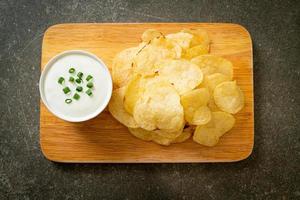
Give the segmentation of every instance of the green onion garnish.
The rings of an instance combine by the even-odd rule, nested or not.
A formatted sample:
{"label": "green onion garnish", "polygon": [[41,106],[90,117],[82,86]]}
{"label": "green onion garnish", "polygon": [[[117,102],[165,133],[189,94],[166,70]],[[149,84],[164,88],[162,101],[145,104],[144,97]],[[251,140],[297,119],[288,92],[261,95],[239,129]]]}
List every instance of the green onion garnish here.
{"label": "green onion garnish", "polygon": [[79,86],[77,86],[76,89],[76,91],[81,92],[83,89],[83,87]]}
{"label": "green onion garnish", "polygon": [[88,81],[92,79],[93,77],[90,75],[88,75],[86,79]]}
{"label": "green onion garnish", "polygon": [[62,77],[61,76],[58,80],[59,85],[60,84],[64,84],[63,83],[65,79]]}
{"label": "green onion garnish", "polygon": [[72,82],[74,82],[75,78],[74,80],[74,77],[69,77],[69,81]]}
{"label": "green onion garnish", "polygon": [[79,84],[80,84],[82,80],[79,78],[78,77],[75,81]]}
{"label": "green onion garnish", "polygon": [[90,96],[93,94],[91,89],[88,89],[86,92],[87,95]]}
{"label": "green onion garnish", "polygon": [[88,88],[93,88],[93,83],[91,82],[90,81],[87,85]]}
{"label": "green onion garnish", "polygon": [[70,68],[69,71],[69,73],[74,73],[75,71],[75,69],[74,68]]}
{"label": "green onion garnish", "polygon": [[65,103],[70,104],[72,101],[72,99],[67,99],[66,98]]}
{"label": "green onion garnish", "polygon": [[83,75],[83,73],[82,72],[78,72],[77,76],[81,79],[82,79]]}
{"label": "green onion garnish", "polygon": [[79,100],[80,99],[80,95],[77,93],[75,93],[73,97],[75,100]]}
{"label": "green onion garnish", "polygon": [[70,93],[71,89],[70,91],[69,87],[65,87],[64,89],[63,87],[63,92],[66,94]]}

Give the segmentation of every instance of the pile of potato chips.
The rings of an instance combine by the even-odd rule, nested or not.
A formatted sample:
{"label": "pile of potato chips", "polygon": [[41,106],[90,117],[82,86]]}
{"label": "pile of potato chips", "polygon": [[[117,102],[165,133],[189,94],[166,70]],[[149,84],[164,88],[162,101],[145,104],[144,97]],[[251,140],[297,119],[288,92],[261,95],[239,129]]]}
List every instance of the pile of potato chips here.
{"label": "pile of potato chips", "polygon": [[148,29],[142,35],[142,42],[136,47],[126,49],[117,54],[113,61],[112,74],[115,88],[109,105],[109,111],[119,122],[128,127],[130,133],[136,137],[146,141],[152,141],[162,145],[183,142],[193,136],[193,141],[206,146],[213,146],[217,144],[220,137],[234,126],[235,122],[233,115],[242,109],[244,105],[244,95],[233,79],[233,67],[231,62],[223,58],[209,54],[210,41],[207,32],[201,29],[185,29],[177,33],[165,35],[155,29]]}

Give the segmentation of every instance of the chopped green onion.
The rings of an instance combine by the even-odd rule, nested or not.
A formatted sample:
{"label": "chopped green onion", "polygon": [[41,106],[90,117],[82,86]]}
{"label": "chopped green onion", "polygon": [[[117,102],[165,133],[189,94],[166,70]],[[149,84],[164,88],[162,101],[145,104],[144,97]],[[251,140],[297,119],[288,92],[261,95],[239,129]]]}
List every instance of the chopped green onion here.
{"label": "chopped green onion", "polygon": [[62,77],[61,76],[58,80],[59,85],[60,84],[64,84],[62,83],[66,80]]}
{"label": "chopped green onion", "polygon": [[72,101],[72,99],[67,99],[66,98],[65,103],[70,104]]}
{"label": "chopped green onion", "polygon": [[77,86],[76,89],[76,91],[81,92],[83,89],[83,87],[79,86]]}
{"label": "chopped green onion", "polygon": [[74,73],[75,71],[75,69],[74,68],[70,68],[69,71],[69,73]]}
{"label": "chopped green onion", "polygon": [[70,93],[70,91],[71,91],[69,87],[65,87],[64,89],[63,87],[63,92],[66,94]]}
{"label": "chopped green onion", "polygon": [[77,76],[81,79],[82,79],[83,75],[83,73],[82,72],[78,72]]}
{"label": "chopped green onion", "polygon": [[93,83],[91,82],[90,81],[87,85],[88,88],[93,88]]}
{"label": "chopped green onion", "polygon": [[74,82],[75,78],[74,80],[74,77],[69,77],[69,81],[72,82]]}
{"label": "chopped green onion", "polygon": [[79,78],[78,77],[75,81],[79,84],[83,81]]}
{"label": "chopped green onion", "polygon": [[91,89],[88,89],[86,92],[87,95],[90,96],[93,94]]}
{"label": "chopped green onion", "polygon": [[80,95],[77,93],[75,93],[73,97],[75,100],[79,100],[80,99]]}
{"label": "chopped green onion", "polygon": [[90,75],[88,75],[86,79],[88,81],[92,79],[93,77]]}

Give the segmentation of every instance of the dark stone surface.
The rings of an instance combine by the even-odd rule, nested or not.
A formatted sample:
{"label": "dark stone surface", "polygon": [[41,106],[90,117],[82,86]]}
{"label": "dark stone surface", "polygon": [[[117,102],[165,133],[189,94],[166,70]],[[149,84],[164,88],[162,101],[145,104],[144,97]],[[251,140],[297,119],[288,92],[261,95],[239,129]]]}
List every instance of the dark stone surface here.
{"label": "dark stone surface", "polygon": [[[126,1],[85,1],[81,0],[65,1],[50,1],[0,0],[0,199],[200,199],[300,199],[300,68],[299,64],[300,28],[300,1],[203,1],[162,0],[140,1],[134,0]],[[252,35],[254,46],[255,106],[255,142],[253,154],[246,160],[237,163],[217,164],[58,164],[50,162],[43,157],[39,145],[39,102],[38,81],[40,73],[41,41],[44,31],[53,24],[69,22],[155,22],[227,22],[238,23],[246,27]]]}

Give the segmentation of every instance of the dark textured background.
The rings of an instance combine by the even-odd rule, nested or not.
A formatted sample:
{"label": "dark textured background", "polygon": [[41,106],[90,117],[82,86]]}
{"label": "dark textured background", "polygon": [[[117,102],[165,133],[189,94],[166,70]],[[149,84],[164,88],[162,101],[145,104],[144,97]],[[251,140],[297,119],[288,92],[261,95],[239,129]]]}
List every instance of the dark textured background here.
{"label": "dark textured background", "polygon": [[[300,68],[299,64],[300,50],[300,27],[300,1],[214,1],[152,0],[147,2],[135,0],[123,1],[86,1],[82,0],[64,1],[46,1],[0,0],[0,195],[0,199],[141,199],[300,199]],[[39,142],[39,102],[38,81],[40,73],[41,41],[45,30],[53,24],[69,22],[191,22],[227,22],[238,23],[246,27],[251,34],[254,46],[255,118],[255,142],[253,154],[246,160],[237,163],[217,164],[56,164],[45,159],[40,151]]]}

